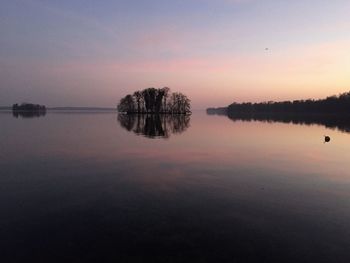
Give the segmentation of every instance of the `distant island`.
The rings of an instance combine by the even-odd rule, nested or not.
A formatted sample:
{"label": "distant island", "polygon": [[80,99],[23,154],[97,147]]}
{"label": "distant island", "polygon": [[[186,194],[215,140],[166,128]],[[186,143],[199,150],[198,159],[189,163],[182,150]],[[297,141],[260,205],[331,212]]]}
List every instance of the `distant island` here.
{"label": "distant island", "polygon": [[208,114],[220,114],[224,113],[229,115],[244,114],[254,115],[267,114],[329,114],[350,114],[350,92],[346,92],[341,94],[337,96],[330,96],[324,99],[313,100],[313,99],[304,100],[284,101],[276,102],[272,101],[256,103],[244,102],[246,103],[233,103],[226,107],[218,108],[208,108],[207,111]]}
{"label": "distant island", "polygon": [[121,99],[117,107],[117,108],[120,113],[135,114],[190,114],[190,99],[185,95],[179,92],[172,93],[170,89],[166,87],[157,89],[155,88],[148,88],[140,91],[136,91],[131,95],[130,93]]}
{"label": "distant island", "polygon": [[17,118],[20,116],[24,118],[38,117],[43,116],[46,114],[46,106],[37,104],[27,103],[24,103],[20,104],[14,104],[12,107],[12,111],[14,116]]}
{"label": "distant island", "polygon": [[37,104],[27,103],[24,103],[20,104],[14,104],[12,107],[13,112],[24,112],[22,111],[31,112],[42,112],[46,111],[46,106]]}

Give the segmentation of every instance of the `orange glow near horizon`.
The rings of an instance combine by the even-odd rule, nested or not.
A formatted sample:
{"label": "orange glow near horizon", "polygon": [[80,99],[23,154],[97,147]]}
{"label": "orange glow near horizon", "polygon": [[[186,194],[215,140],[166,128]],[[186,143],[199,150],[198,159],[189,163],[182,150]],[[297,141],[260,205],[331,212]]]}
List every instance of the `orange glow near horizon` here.
{"label": "orange glow near horizon", "polygon": [[134,90],[151,86],[159,87],[168,86],[174,90],[180,90],[186,93],[192,100],[194,108],[203,108],[211,106],[225,106],[234,101],[240,102],[245,101],[290,100],[312,98],[320,98],[348,91],[350,87],[350,55],[346,48],[350,42],[341,42],[288,50],[273,50],[260,54],[241,56],[234,56],[230,58],[204,58],[174,59],[166,61],[161,61],[122,63],[107,62],[101,61],[97,63],[72,63],[48,66],[38,65],[38,68],[45,68],[42,74],[42,78],[46,78],[60,82],[67,86],[71,86],[78,82],[83,85],[88,93],[95,93],[94,101],[106,99],[106,94],[113,99],[112,103],[118,100],[121,95]]}

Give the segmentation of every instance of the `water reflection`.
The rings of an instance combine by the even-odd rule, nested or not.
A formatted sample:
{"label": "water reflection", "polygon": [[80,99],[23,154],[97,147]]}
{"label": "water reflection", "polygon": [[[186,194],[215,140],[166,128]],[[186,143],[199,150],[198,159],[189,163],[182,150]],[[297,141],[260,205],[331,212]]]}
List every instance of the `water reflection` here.
{"label": "water reflection", "polygon": [[[1,131],[0,136],[0,232],[1,262],[232,262],[325,262],[350,262],[350,187],[349,164],[350,134],[327,130],[317,125],[312,126],[274,123],[233,122],[226,117],[210,117],[198,111],[191,115],[191,127],[179,136],[166,140],[135,139],[134,133],[129,133],[117,123],[116,114],[54,114],[49,111],[44,121],[19,121],[8,114],[0,114]],[[137,115],[131,118],[128,128],[132,131],[137,125]],[[320,139],[324,135],[330,136],[332,143],[325,146]]]}
{"label": "water reflection", "polygon": [[[227,114],[217,114],[220,115],[225,115],[229,118],[234,121],[253,121],[272,122],[276,122],[296,124],[311,125],[315,124],[324,126],[331,129],[337,129],[340,131],[350,133],[350,115],[342,115],[306,114],[284,114],[275,113],[271,114],[265,113],[254,114],[244,113],[236,113],[234,114],[231,113]],[[208,112],[208,115],[215,115],[213,114]]]}
{"label": "water reflection", "polygon": [[190,125],[190,115],[172,115],[152,114],[148,115],[136,114],[118,114],[118,120],[121,126],[122,127],[129,131],[131,131],[138,135],[143,135],[149,138],[169,138],[171,134],[179,134],[185,131]]}
{"label": "water reflection", "polygon": [[42,110],[44,111],[13,111],[12,113],[15,118],[20,118],[18,117],[25,118],[33,118],[44,117],[46,115],[46,111]]}

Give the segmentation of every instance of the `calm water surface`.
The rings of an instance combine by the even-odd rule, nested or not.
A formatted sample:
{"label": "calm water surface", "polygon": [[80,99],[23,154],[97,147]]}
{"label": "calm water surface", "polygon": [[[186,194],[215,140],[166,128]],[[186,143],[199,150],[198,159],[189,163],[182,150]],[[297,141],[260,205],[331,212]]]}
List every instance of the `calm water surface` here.
{"label": "calm water surface", "polygon": [[[147,260],[151,262],[350,262],[350,133],[328,129],[321,125],[305,125],[252,121],[233,121],[224,116],[209,116],[196,111],[189,120],[130,119],[114,114],[64,114],[50,113],[38,118],[15,118],[10,114],[0,113],[0,262],[143,262]],[[325,133],[331,137],[331,143],[323,143]]]}

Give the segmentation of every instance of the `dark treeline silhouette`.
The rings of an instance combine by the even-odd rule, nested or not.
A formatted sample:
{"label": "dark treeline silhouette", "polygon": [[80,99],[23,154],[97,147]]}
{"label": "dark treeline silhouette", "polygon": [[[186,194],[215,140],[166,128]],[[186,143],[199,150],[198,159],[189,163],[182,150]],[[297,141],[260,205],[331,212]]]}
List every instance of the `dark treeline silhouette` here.
{"label": "dark treeline silhouette", "polygon": [[121,99],[117,107],[118,111],[130,114],[190,114],[190,99],[187,98],[187,96],[179,92],[171,93],[170,89],[166,87],[158,89],[154,88],[148,88],[141,91],[136,91],[131,95],[130,93]]}
{"label": "dark treeline silhouette", "polygon": [[12,106],[12,110],[15,111],[33,111],[31,112],[40,111],[46,111],[46,107],[43,105],[27,103],[26,103],[19,104],[15,104]]}
{"label": "dark treeline silhouette", "polygon": [[340,96],[331,96],[324,99],[314,100],[310,99],[306,100],[299,100],[289,101],[273,102],[273,101],[258,103],[233,103],[229,105],[227,109],[228,113],[248,113],[252,114],[257,113],[292,113],[325,114],[350,114],[350,92],[348,92],[338,95]]}
{"label": "dark treeline silhouette", "polygon": [[312,114],[274,113],[253,113],[255,114],[247,113],[227,113],[229,118],[234,121],[253,121],[272,122],[276,122],[298,124],[311,125],[315,124],[324,126],[331,129],[337,129],[344,132],[350,133],[350,115],[348,115]]}
{"label": "dark treeline silhouette", "polygon": [[46,114],[46,107],[43,105],[27,103],[26,103],[19,104],[15,104],[12,106],[12,110],[13,116],[17,118],[20,116],[24,118],[29,118],[45,116]]}
{"label": "dark treeline silhouette", "polygon": [[328,128],[337,129],[344,132],[350,132],[350,91],[336,96],[330,96],[325,99],[313,100],[301,100],[277,102],[247,103],[233,103],[227,107],[219,108],[207,108],[207,114],[226,115],[233,120],[274,122],[278,122],[309,125],[314,124],[323,125]]}
{"label": "dark treeline silhouette", "polygon": [[133,132],[138,135],[143,135],[149,138],[169,138],[171,134],[178,134],[183,132],[189,127],[190,123],[190,116],[183,114],[172,115],[164,114],[118,114],[118,120],[121,126],[127,130]]}

